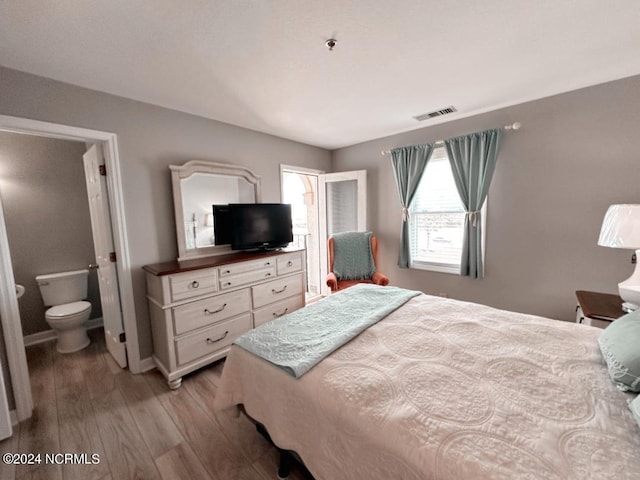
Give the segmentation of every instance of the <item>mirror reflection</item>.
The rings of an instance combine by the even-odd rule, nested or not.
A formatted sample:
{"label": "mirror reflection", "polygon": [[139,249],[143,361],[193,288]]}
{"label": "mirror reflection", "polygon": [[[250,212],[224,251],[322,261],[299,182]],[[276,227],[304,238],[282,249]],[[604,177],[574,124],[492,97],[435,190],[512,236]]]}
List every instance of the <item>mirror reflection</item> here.
{"label": "mirror reflection", "polygon": [[251,203],[255,202],[254,186],[244,178],[204,173],[196,173],[187,178],[181,180],[181,185],[183,200],[183,211],[186,245],[187,249],[215,246],[214,226],[212,208],[212,204],[245,203]]}
{"label": "mirror reflection", "polygon": [[260,187],[260,178],[247,168],[237,165],[197,160],[191,160],[182,165],[170,165],[172,180],[173,196],[179,261],[227,253],[231,250],[229,245],[215,245],[214,228],[213,205],[225,205],[231,203],[257,203],[261,202]]}

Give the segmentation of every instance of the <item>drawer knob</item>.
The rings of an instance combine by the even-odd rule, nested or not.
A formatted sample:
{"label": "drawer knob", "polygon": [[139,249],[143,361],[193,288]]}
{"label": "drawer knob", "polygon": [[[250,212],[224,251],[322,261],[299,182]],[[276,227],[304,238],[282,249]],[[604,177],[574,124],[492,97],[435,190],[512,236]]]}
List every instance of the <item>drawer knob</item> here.
{"label": "drawer knob", "polygon": [[222,285],[226,287],[231,286],[231,282],[226,282]]}
{"label": "drawer knob", "polygon": [[222,312],[225,308],[228,305],[225,303],[219,309],[215,310],[212,311],[208,309],[204,309],[204,314],[206,315],[210,315]]}
{"label": "drawer knob", "polygon": [[274,294],[278,294],[282,293],[286,290],[287,286],[286,284],[282,289],[278,290],[274,289],[272,289],[272,293]]}
{"label": "drawer knob", "polygon": [[287,264],[288,267],[292,267],[293,266],[293,262],[292,261],[288,261]]}
{"label": "drawer knob", "polygon": [[271,262],[270,261],[266,261],[264,265],[266,266],[270,266],[271,264]]}
{"label": "drawer knob", "polygon": [[272,314],[274,318],[276,318],[284,316],[288,311],[288,307],[281,313],[274,313]]}
{"label": "drawer knob", "polygon": [[224,274],[228,274],[232,272],[228,269],[223,272]]}
{"label": "drawer knob", "polygon": [[229,331],[225,331],[224,335],[216,339],[207,338],[206,340],[207,344],[213,344],[218,342],[224,339],[228,335]]}
{"label": "drawer knob", "polygon": [[194,280],[191,284],[191,287],[195,289],[199,287],[199,282],[195,281]]}
{"label": "drawer knob", "polygon": [[271,276],[271,272],[267,272],[266,274],[265,272],[265,277],[270,277]]}

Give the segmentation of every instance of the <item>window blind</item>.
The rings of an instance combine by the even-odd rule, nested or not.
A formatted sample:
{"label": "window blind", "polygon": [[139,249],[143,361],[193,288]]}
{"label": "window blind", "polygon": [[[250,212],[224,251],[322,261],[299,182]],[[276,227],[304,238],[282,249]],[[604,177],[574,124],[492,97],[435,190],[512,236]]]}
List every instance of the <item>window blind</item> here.
{"label": "window blind", "polygon": [[410,209],[410,248],[412,264],[419,267],[440,266],[455,269],[459,267],[462,249],[463,233],[465,212],[457,191],[445,147],[438,147],[434,151],[424,173]]}

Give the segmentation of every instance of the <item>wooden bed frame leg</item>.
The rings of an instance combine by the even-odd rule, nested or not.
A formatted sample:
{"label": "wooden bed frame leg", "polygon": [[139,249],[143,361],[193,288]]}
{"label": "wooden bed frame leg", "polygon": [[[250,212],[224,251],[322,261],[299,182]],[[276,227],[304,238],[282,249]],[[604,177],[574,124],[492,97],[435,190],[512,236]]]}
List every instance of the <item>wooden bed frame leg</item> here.
{"label": "wooden bed frame leg", "polygon": [[280,461],[278,469],[278,478],[283,479],[287,478],[290,474],[292,462],[292,455],[288,452],[284,450],[279,449],[280,455]]}
{"label": "wooden bed frame leg", "polygon": [[[278,479],[286,479],[290,475],[291,469],[296,459],[292,453],[292,452],[278,448],[274,443],[265,427],[260,423],[254,421],[257,431],[267,439],[278,451],[280,455],[280,459],[278,469]],[[307,478],[314,479],[303,464],[301,467],[304,471]]]}

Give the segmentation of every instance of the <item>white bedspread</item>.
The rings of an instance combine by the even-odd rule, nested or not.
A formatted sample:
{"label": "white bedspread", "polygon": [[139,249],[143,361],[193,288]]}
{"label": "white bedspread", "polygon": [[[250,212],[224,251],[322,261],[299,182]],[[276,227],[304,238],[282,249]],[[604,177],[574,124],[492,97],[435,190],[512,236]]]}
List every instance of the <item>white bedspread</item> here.
{"label": "white bedspread", "polygon": [[325,359],[299,380],[234,345],[223,370],[222,384],[215,398],[217,408],[224,409],[242,403],[250,416],[264,424],[278,447],[297,451],[317,480],[438,479],[442,480],[519,479],[640,479],[640,430],[633,420],[627,404],[634,396],[617,390],[609,379],[596,342],[601,329],[494,309],[484,306],[421,294]]}

